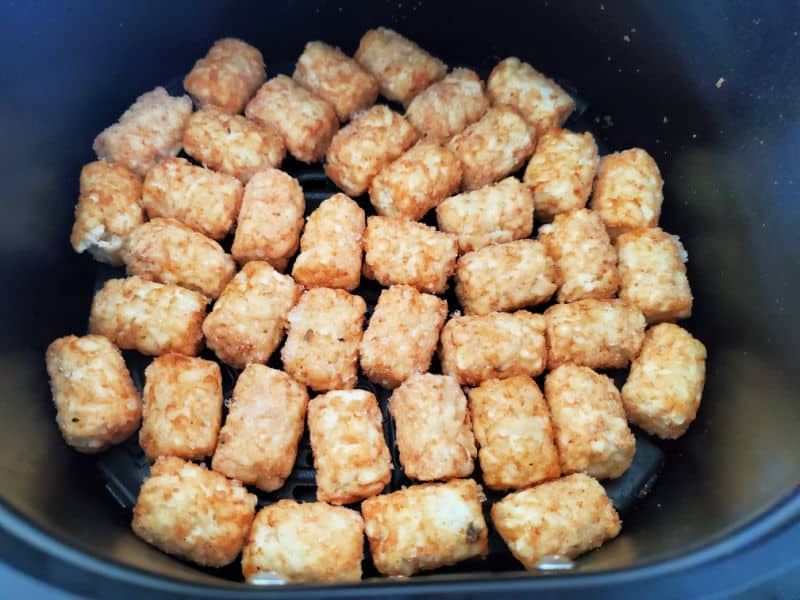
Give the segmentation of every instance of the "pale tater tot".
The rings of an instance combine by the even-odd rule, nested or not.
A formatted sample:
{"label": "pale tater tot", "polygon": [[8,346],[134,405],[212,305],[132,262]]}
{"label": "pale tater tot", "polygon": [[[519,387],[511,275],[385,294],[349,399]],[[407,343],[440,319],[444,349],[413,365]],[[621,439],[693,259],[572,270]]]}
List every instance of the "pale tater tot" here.
{"label": "pale tater tot", "polygon": [[251,121],[240,115],[229,115],[215,108],[209,108],[192,113],[183,137],[183,146],[187,154],[200,162],[206,167],[235,177],[246,184],[256,172],[279,167],[285,157],[285,146],[280,133],[272,126]]}
{"label": "pale tater tot", "polygon": [[488,108],[489,103],[484,91],[484,84],[474,71],[463,68],[456,68],[449,74],[420,93],[411,101],[406,112],[406,119],[429,141],[444,144],[453,136],[461,132],[469,125],[481,118]]}
{"label": "pale tater tot", "polygon": [[462,171],[458,158],[448,149],[433,143],[420,142],[384,169],[373,179],[369,189],[370,200],[379,215],[416,220],[420,219],[444,199],[458,190],[461,181]]}
{"label": "pale tater tot", "polygon": [[545,131],[563,124],[575,108],[574,100],[555,82],[539,72],[530,65],[515,57],[510,57],[501,61],[492,71],[487,81],[487,92],[494,105],[509,105],[522,115],[537,135],[542,135]]}
{"label": "pale tater tot", "polygon": [[261,86],[256,95],[247,105],[245,113],[248,118],[260,123],[271,125],[279,131],[289,152],[300,162],[311,163],[321,160],[325,154],[339,126],[339,121],[333,106],[326,101],[313,94],[289,77],[282,75],[278,75]]}
{"label": "pale tater tot", "polygon": [[547,361],[547,348],[545,334],[545,320],[542,315],[525,311],[518,311],[513,313],[496,312],[481,316],[455,316],[446,323],[440,337],[439,355],[443,373],[456,376],[461,385],[477,385],[486,379],[505,378],[520,375],[537,376],[544,371]]}
{"label": "pale tater tot", "polygon": [[362,329],[366,305],[364,299],[340,289],[314,288],[305,292],[297,304],[289,313],[287,338],[281,353],[284,369],[298,381],[317,391],[353,388],[357,380],[358,360],[358,347],[362,337]]}
{"label": "pale tater tot", "polygon": [[538,304],[549,300],[557,288],[555,267],[551,258],[547,255],[544,245],[535,240],[525,239],[497,245],[489,246],[462,256],[458,261],[455,274],[455,292],[466,314],[484,315],[494,311],[508,311]]}
{"label": "pale tater tot", "polygon": [[418,134],[403,116],[393,111],[384,105],[377,105],[355,116],[351,122],[340,130],[334,137],[326,154],[325,171],[327,175],[338,187],[351,196],[359,196],[366,192],[373,178],[387,165],[397,158],[417,141]]}
{"label": "pale tater tot", "polygon": [[621,391],[623,404],[629,421],[648,432],[666,439],[674,439],[683,435],[694,420],[700,405],[705,379],[705,363],[707,355],[705,346],[684,329],[671,323],[662,323],[649,329],[646,333],[640,354],[632,363],[628,378]]}
{"label": "pale tater tot", "polygon": [[595,479],[583,474],[574,474],[566,477],[511,494],[492,506],[491,517],[493,524],[515,557],[528,569],[534,569],[542,559],[554,556],[573,558],[599,547],[605,542],[616,537],[621,532],[621,522],[603,487]]}
{"label": "pale tater tot", "polygon": [[542,481],[559,477],[561,472],[558,453],[548,407],[540,390],[534,380],[527,376],[517,376],[506,379],[491,379],[468,391],[470,413],[476,440],[480,448],[479,459],[484,483],[491,489],[523,488]]}
{"label": "pale tater tot", "polygon": [[363,271],[364,276],[377,281],[384,286],[406,284],[428,293],[443,293],[447,287],[447,282],[454,269],[458,252],[456,237],[419,223],[388,217],[375,216],[367,218],[367,227],[364,238],[365,253]]}
{"label": "pale tater tot", "polygon": [[248,101],[266,79],[266,72],[262,53],[256,48],[237,38],[225,38],[216,41],[205,56],[196,62],[193,68],[183,81],[184,88],[201,108],[214,106],[229,114],[241,113]]}
{"label": "pale tater tot", "polygon": [[439,228],[443,231],[457,235],[460,253],[471,252],[492,244],[504,243],[529,237],[533,228],[534,202],[530,191],[514,177],[508,177],[495,184],[446,198],[437,208],[436,212]]}
{"label": "pale tater tot", "polygon": [[300,233],[304,223],[305,200],[302,188],[297,180],[281,170],[269,169],[255,174],[246,185],[231,250],[232,257],[241,264],[251,261],[265,261],[281,272],[285,270],[289,260],[298,249]]}
{"label": "pale tater tot", "polygon": [[544,245],[548,254],[552,258],[556,268],[556,282],[559,287],[557,297],[559,302],[570,302],[586,298],[610,298],[615,296],[620,284],[620,278],[617,268],[617,254],[598,214],[586,208],[557,214],[552,223],[540,227],[538,238]]}
{"label": "pale tater tot", "polygon": [[355,114],[372,106],[376,101],[379,91],[378,81],[354,60],[346,55],[339,49],[319,41],[312,41],[307,43],[302,54],[297,61],[293,77],[299,83],[333,105],[340,121],[344,122],[352,118]]}
{"label": "pale tater tot", "polygon": [[261,574],[276,575],[289,583],[339,583],[360,581],[362,574],[364,523],[360,513],[354,510],[321,502],[298,503],[290,499],[285,499],[263,508],[256,516],[242,554],[242,572],[246,580],[254,578]]}
{"label": "pale tater tot", "polygon": [[365,522],[365,529],[374,563],[378,571],[386,575],[409,576],[416,572],[454,564],[475,556],[485,556],[488,552],[488,530],[481,507],[484,497],[481,487],[472,478],[446,482],[416,485],[385,495],[376,496],[363,502],[361,509]]}
{"label": "pale tater tot", "polygon": [[600,161],[591,201],[591,208],[599,213],[612,239],[628,230],[657,226],[663,201],[663,180],[655,160],[644,149],[634,148],[628,150],[603,156]]}
{"label": "pale tater tot", "polygon": [[138,97],[132,106],[125,111],[117,123],[105,129],[94,140],[93,148],[99,159],[120,164],[142,177],[162,159],[175,156],[180,152],[184,130],[192,111],[192,102],[188,96],[173,97],[162,87],[158,87]]}
{"label": "pale tater tot", "polygon": [[415,373],[422,373],[428,370],[439,337],[439,333],[447,316],[447,301],[430,294],[425,294],[408,285],[398,285],[382,290],[360,345],[360,359],[362,371],[372,381],[386,388],[395,388]]}
{"label": "pale tater tot", "polygon": [[544,312],[547,327],[548,369],[554,369],[563,363],[573,363],[595,369],[624,368],[638,355],[644,336],[645,318],[639,309],[623,300],[615,299],[586,299],[552,306]]}
{"label": "pale tater tot", "polygon": [[176,354],[168,354],[155,358],[145,370],[145,384],[143,396],[143,412],[142,427],[139,433],[139,442],[146,455],[151,461],[160,456],[175,456],[188,460],[202,459],[214,453],[221,424],[223,396],[221,371],[217,362]]}
{"label": "pale tater tot", "polygon": [[383,434],[382,417],[376,398],[372,393],[362,390],[338,390],[317,396],[308,403],[308,425],[316,472],[317,500],[339,505],[352,503],[380,493],[391,479],[391,459]]}
{"label": "pale tater tot", "polygon": [[467,190],[473,190],[497,181],[520,169],[525,163],[534,151],[536,138],[532,135],[522,117],[513,110],[506,107],[496,107],[488,110],[481,119],[470,125],[448,142],[447,147],[453,151],[462,163],[463,171],[462,187]]}
{"label": "pale tater tot", "polygon": [[70,335],[56,340],[49,345],[46,354],[46,361],[53,401],[57,411],[56,421],[66,443],[80,452],[87,453],[99,452],[126,439],[138,428],[142,414],[141,401],[119,350],[105,337],[96,334],[79,337]]}
{"label": "pale tater tot", "polygon": [[687,253],[677,236],[670,235],[659,228],[649,228],[629,231],[619,236],[615,242],[619,259],[619,272],[621,280],[619,297],[638,307],[643,313],[648,323],[653,323],[683,319],[691,316],[693,302],[693,298],[686,272]]}
{"label": "pale tater tot", "polygon": [[307,219],[300,242],[300,253],[293,264],[292,275],[297,282],[308,288],[317,287],[339,288],[351,291],[360,284],[363,253],[363,237],[366,225],[364,210],[354,201],[344,194],[338,193],[323,201],[311,214]]}
{"label": "pale tater tot", "polygon": [[523,181],[533,194],[537,219],[544,222],[550,222],[558,213],[584,208],[588,201],[599,162],[598,150],[593,136],[590,132],[578,133],[559,128],[554,128],[541,135],[535,151],[525,171]]}
{"label": "pale tater tot", "polygon": [[161,457],[152,465],[149,476],[142,485],[133,513],[132,529],[137,536],[166,553],[209,567],[222,567],[234,561],[243,547],[254,517],[257,498],[248,492],[244,486],[202,466],[174,457]]}
{"label": "pale tater tot", "polygon": [[150,170],[144,181],[142,203],[150,218],[164,217],[178,220],[195,230],[215,240],[220,240],[226,236],[231,229],[238,214],[242,198],[243,186],[239,180],[231,176],[193,165],[183,158],[171,158],[162,161]]}
{"label": "pale tater tot", "polygon": [[388,99],[407,105],[419,93],[433,83],[443,78],[447,71],[447,66],[414,43],[391,29],[380,27],[366,32],[362,37],[354,58],[379,81],[381,94]]}
{"label": "pale tater tot", "polygon": [[253,261],[246,264],[226,287],[202,325],[208,346],[224,362],[236,368],[243,368],[250,363],[266,363],[283,339],[288,323],[288,314],[301,295],[303,288],[295,283],[290,276],[281,274],[266,262]]}
{"label": "pale tater tot", "polygon": [[80,175],[80,194],[75,210],[75,219],[70,239],[73,249],[79,253],[86,251],[96,260],[114,265],[122,265],[122,251],[130,233],[144,221],[144,212],[141,205],[142,181],[136,174],[120,164],[113,164],[102,161],[96,161],[84,165]]}
{"label": "pale tater tot", "polygon": [[212,299],[216,298],[235,274],[236,266],[233,260],[216,241],[212,240],[174,219],[156,218],[140,226],[130,235],[124,254],[128,273],[142,278],[167,284],[176,284],[201,293]]}
{"label": "pale tater tot", "polygon": [[92,303],[89,328],[92,333],[106,336],[121,349],[134,349],[146,355],[158,355],[174,352],[190,356],[195,355],[202,349],[203,343],[202,323],[206,315],[207,297],[197,292],[172,284],[164,284],[148,281],[136,276],[108,280],[95,295]]}
{"label": "pale tater tot", "polygon": [[219,440],[212,461],[212,468],[216,471],[267,492],[281,488],[292,470],[296,459],[299,440],[303,432],[308,400],[307,389],[285,373],[260,364],[250,364],[242,372],[237,379],[225,424],[219,434]]}
{"label": "pale tater tot", "polygon": [[621,398],[613,380],[586,367],[565,363],[547,374],[545,381],[545,396],[551,413],[560,460],[561,469],[564,474],[583,472],[598,479],[617,478],[628,469],[635,453],[635,439],[628,426]]}

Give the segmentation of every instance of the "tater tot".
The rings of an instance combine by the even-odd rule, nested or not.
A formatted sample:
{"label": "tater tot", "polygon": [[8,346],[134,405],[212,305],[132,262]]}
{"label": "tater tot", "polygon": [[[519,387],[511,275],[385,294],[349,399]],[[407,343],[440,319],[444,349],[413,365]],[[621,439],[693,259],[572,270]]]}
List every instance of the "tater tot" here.
{"label": "tater tot", "polygon": [[447,302],[433,295],[422,293],[408,285],[397,285],[381,291],[378,301],[360,345],[360,358],[362,370],[369,379],[385,388],[395,388],[415,373],[422,373],[428,370],[439,337],[439,333],[447,315]]}
{"label": "tater tot", "polygon": [[472,69],[456,68],[442,80],[435,83],[417,95],[408,106],[406,117],[413,126],[429,141],[444,144],[453,136],[461,132],[469,125],[481,118],[488,108],[489,103],[484,91],[484,86],[479,76]]}
{"label": "tater tot", "polygon": [[542,135],[545,131],[563,124],[575,108],[574,101],[556,82],[539,72],[530,65],[515,57],[510,57],[501,61],[492,71],[487,81],[487,92],[494,105],[509,105],[522,115],[537,135]]}
{"label": "tater tot", "polygon": [[128,273],[142,278],[167,284],[176,284],[201,293],[212,299],[216,298],[235,274],[236,266],[233,260],[216,241],[212,240],[174,219],[155,218],[137,228],[130,236],[124,254]]}
{"label": "tater tot", "polygon": [[242,198],[243,187],[240,181],[231,176],[193,165],[183,158],[170,158],[161,162],[150,170],[144,181],[142,203],[150,218],[162,217],[173,218],[182,222],[193,229],[215,240],[220,240],[226,236],[231,229],[238,214]]}
{"label": "tater tot", "polygon": [[325,171],[327,175],[338,187],[351,196],[359,196],[366,192],[373,178],[387,165],[397,158],[417,140],[418,134],[405,118],[384,105],[377,105],[358,115],[335,135],[326,154]]}
{"label": "tater tot", "polygon": [[548,300],[556,290],[556,274],[552,259],[547,255],[544,245],[535,240],[525,239],[497,245],[489,246],[462,256],[458,261],[455,274],[455,292],[466,314],[484,315],[494,311],[508,311],[539,304]]}
{"label": "tater tot", "polygon": [[484,519],[481,506],[484,497],[480,486],[471,478],[440,483],[432,483],[412,486],[390,494],[377,496],[364,501],[361,508],[373,560],[377,570],[386,575],[409,576],[418,571],[435,569],[442,566],[451,565],[475,556],[485,556],[488,552],[488,528]]}
{"label": "tater tot", "polygon": [[261,86],[256,95],[248,104],[245,111],[247,117],[259,123],[272,125],[279,131],[289,152],[300,162],[311,163],[321,160],[325,154],[339,126],[339,120],[332,105],[308,91],[292,79],[284,75],[278,75]]}
{"label": "tater tot", "polygon": [[585,299],[570,303],[551,306],[544,313],[547,328],[548,368],[553,369],[564,363],[573,363],[597,369],[624,368],[638,355],[644,337],[645,319],[640,310],[627,302],[617,299]]}
{"label": "tater tot", "polygon": [[266,79],[266,72],[262,53],[256,48],[237,38],[225,38],[216,41],[208,52],[206,56],[197,61],[183,83],[185,89],[200,107],[214,106],[229,114],[241,113],[248,101]]}
{"label": "tater tot", "polygon": [[533,226],[534,204],[530,191],[514,177],[508,177],[495,184],[446,198],[437,208],[436,212],[439,228],[443,231],[457,235],[460,253],[471,252],[492,244],[504,243],[531,236]]}
{"label": "tater tot", "polygon": [[57,411],[56,421],[66,443],[80,452],[95,453],[121,442],[131,435],[139,426],[142,410],[139,396],[120,352],[107,338],[99,335],[90,335],[79,337],[70,335],[56,340],[49,345],[46,354],[46,361],[53,401]]}
{"label": "tater tot", "polygon": [[654,227],[658,224],[663,198],[663,182],[658,166],[652,157],[644,149],[635,148],[603,156],[600,161],[591,200],[591,208],[599,213],[612,239],[630,229]]}
{"label": "tater tot", "polygon": [[430,210],[436,207],[443,199],[457,191],[460,185],[462,172],[460,162],[450,150],[433,143],[420,142],[384,169],[373,179],[369,189],[370,200],[379,215],[403,218],[411,220],[419,220]]}
{"label": "tater tot", "polygon": [[150,469],[150,475],[142,485],[133,514],[132,529],[136,535],[164,552],[189,560],[203,566],[222,567],[234,561],[243,547],[254,516],[257,497],[248,492],[244,486],[202,466],[174,457],[160,457]]}
{"label": "tater tot", "polygon": [[462,187],[467,190],[473,190],[497,181],[520,169],[532,154],[535,147],[535,138],[530,132],[524,120],[512,109],[506,107],[490,108],[482,118],[469,126],[450,140],[447,145],[461,161],[463,169]]}
{"label": "tater tot", "polygon": [[212,461],[213,470],[268,492],[281,488],[292,470],[296,459],[299,441],[303,432],[308,400],[307,389],[283,372],[258,364],[250,364],[242,372],[237,379],[227,417],[219,436],[219,440]]}
{"label": "tater tot", "polygon": [[619,297],[638,307],[643,313],[648,323],[677,320],[691,316],[693,299],[686,271],[687,253],[677,236],[671,235],[658,228],[632,230],[621,235],[615,240],[619,259],[619,272],[621,280]]}
{"label": "tater tot", "polygon": [[246,185],[231,251],[233,258],[240,264],[255,260],[269,262],[273,267],[282,272],[286,269],[288,261],[298,249],[300,233],[304,223],[305,200],[301,186],[297,180],[281,170],[271,169],[256,173]]}
{"label": "tater tot", "polygon": [[705,363],[707,355],[705,346],[684,329],[671,323],[663,323],[650,328],[646,333],[640,354],[632,363],[628,378],[621,391],[622,399],[629,421],[648,432],[666,439],[674,439],[684,434],[695,418],[700,404],[705,380]]}
{"label": "tater tot", "polygon": [[292,377],[316,391],[353,388],[357,380],[358,360],[358,347],[361,340],[364,315],[367,309],[364,299],[340,289],[314,288],[305,292],[295,307],[289,312],[287,339],[281,353],[284,368]]}
{"label": "tater tot", "polygon": [[538,141],[535,151],[525,171],[523,181],[533,194],[537,219],[544,222],[550,222],[558,213],[584,208],[590,196],[599,161],[598,150],[593,136],[590,132],[578,133],[559,128],[554,128],[544,133]]}
{"label": "tater tot", "polygon": [[218,363],[208,360],[176,354],[168,354],[155,358],[145,370],[145,384],[143,396],[143,412],[142,427],[139,434],[139,442],[146,455],[151,461],[160,456],[175,456],[188,460],[199,460],[214,453],[221,423],[223,397],[221,372]]}
{"label": "tater tot", "polygon": [[491,489],[523,488],[542,481],[560,477],[560,464],[548,407],[537,384],[529,376],[516,376],[506,379],[491,379],[468,391],[470,414],[476,440],[480,448],[479,459],[484,483]]}
{"label": "tater tot", "polygon": [[366,32],[362,37],[355,55],[355,60],[376,77],[380,85],[380,91],[387,99],[399,102],[406,106],[418,94],[434,82],[443,78],[447,71],[447,65],[432,56],[416,44],[391,29],[380,27]]}
{"label": "tater tot", "polygon": [[188,355],[196,355],[203,347],[202,323],[205,317],[208,298],[197,292],[172,284],[164,284],[148,281],[139,277],[132,276],[124,279],[111,279],[95,294],[92,305],[89,325],[91,333],[104,335],[120,348],[137,350],[143,354],[156,356],[172,352]]}
{"label": "tater tot", "polygon": [[317,396],[308,403],[308,425],[316,472],[317,500],[339,505],[352,503],[380,493],[390,480],[392,467],[389,451],[383,435],[382,417],[376,398],[372,393],[362,390],[339,390]]}
{"label": "tater tot", "polygon": [[537,376],[544,371],[547,361],[547,348],[545,336],[545,320],[543,315],[522,311],[511,313],[492,313],[482,316],[455,316],[446,323],[441,333],[439,353],[443,373],[456,376],[461,385],[477,385],[485,380],[495,378],[506,378],[519,375]]}
{"label": "tater tot", "polygon": [[94,139],[93,148],[99,159],[121,164],[143,178],[161,159],[175,156],[180,152],[184,130],[192,111],[192,102],[188,96],[173,97],[162,87],[158,87],[138,97],[132,106],[125,111],[117,123],[105,129]]}
{"label": "tater tot", "polygon": [[301,295],[303,288],[295,283],[290,276],[281,274],[266,262],[253,261],[246,264],[223,291],[202,326],[209,347],[224,362],[236,368],[243,368],[250,363],[266,363],[283,338],[288,324],[288,314]]}
{"label": "tater tot", "polygon": [[544,245],[556,268],[556,282],[559,287],[557,296],[558,302],[570,302],[586,298],[609,298],[615,296],[620,284],[620,278],[617,268],[617,254],[599,215],[587,209],[580,209],[557,214],[552,223],[540,227],[538,238]]}
{"label": "tater tot", "polygon": [[339,288],[351,291],[360,284],[363,253],[363,237],[366,225],[365,212],[355,201],[343,194],[338,193],[323,201],[307,219],[300,242],[300,253],[293,264],[292,275],[296,281],[308,288],[317,287]]}
{"label": "tater tot", "polygon": [[606,541],[617,536],[621,529],[621,522],[603,487],[595,479],[583,474],[574,474],[566,477],[511,494],[492,506],[491,517],[493,524],[515,557],[528,569],[535,569],[541,559],[554,556],[573,558],[600,546]]}
{"label": "tater tot", "polygon": [[276,575],[289,583],[336,583],[360,581],[362,573],[364,522],[358,511],[321,502],[298,503],[290,499],[285,499],[264,508],[256,516],[242,554],[242,572],[246,580],[262,574]]}
{"label": "tater tot", "polygon": [[359,112],[368,108],[374,104],[379,92],[379,85],[376,79],[366,71],[353,59],[344,54],[341,50],[319,41],[312,41],[307,43],[302,54],[297,61],[293,77],[299,83],[333,105],[340,121],[345,122]]}

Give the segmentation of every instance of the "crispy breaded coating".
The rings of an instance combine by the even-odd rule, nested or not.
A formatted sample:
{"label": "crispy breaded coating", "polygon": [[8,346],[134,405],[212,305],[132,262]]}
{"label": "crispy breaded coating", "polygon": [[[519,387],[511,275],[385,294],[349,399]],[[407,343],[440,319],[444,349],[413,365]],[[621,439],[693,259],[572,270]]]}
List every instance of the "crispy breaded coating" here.
{"label": "crispy breaded coating", "polygon": [[600,546],[606,541],[617,536],[621,529],[621,522],[603,487],[595,479],[583,474],[574,474],[566,477],[511,494],[492,506],[491,517],[493,524],[515,557],[528,569],[534,569],[541,559],[552,556],[576,557]]}
{"label": "crispy breaded coating", "polygon": [[632,363],[628,378],[621,391],[623,404],[629,421],[648,432],[666,439],[674,439],[684,434],[695,418],[700,404],[705,380],[705,365],[707,354],[705,346],[684,329],[671,323],[663,323],[650,328],[646,333],[640,354]]}
{"label": "crispy breaded coating", "polygon": [[384,286],[403,284],[411,285],[421,291],[431,293],[443,293],[447,287],[447,281],[454,270],[458,252],[456,237],[450,234],[439,232],[434,228],[418,223],[390,217],[372,216],[367,219],[367,227],[364,238],[365,255],[363,269],[364,276],[377,281]]}
{"label": "crispy breaded coating", "polygon": [[80,452],[87,453],[99,452],[126,439],[138,428],[142,414],[141,401],[119,350],[105,337],[98,335],[88,335],[81,337],[70,335],[55,340],[47,348],[46,361],[53,401],[57,411],[56,421],[66,443]]}
{"label": "crispy breaded coating", "polygon": [[486,486],[492,489],[523,488],[542,481],[557,478],[561,474],[558,454],[548,407],[537,384],[529,376],[517,376],[506,379],[493,379],[485,381],[478,387],[468,390],[469,407],[475,438],[480,448],[479,457],[483,480]]}
{"label": "crispy breaded coating", "polygon": [[292,275],[296,281],[308,288],[315,287],[339,288],[351,291],[360,284],[363,253],[363,237],[366,226],[365,212],[355,201],[343,194],[337,193],[323,201],[308,217],[300,241],[300,253],[293,264]]}
{"label": "crispy breaded coating", "polygon": [[485,556],[488,552],[488,530],[483,515],[481,505],[484,498],[480,485],[470,478],[446,482],[416,485],[385,495],[377,496],[364,501],[361,508],[373,560],[378,571],[386,575],[409,576],[418,571],[435,569],[442,566],[451,565],[475,556]]}
{"label": "crispy breaded coating", "polygon": [[317,486],[317,500],[339,505],[352,503],[380,493],[390,480],[392,467],[389,451],[384,438],[381,413],[375,395],[363,390],[339,390],[316,396],[308,404],[308,425],[316,472]]}
{"label": "crispy breaded coating", "polygon": [[366,308],[364,299],[340,289],[313,288],[304,292],[298,303],[289,313],[287,338],[281,353],[284,369],[298,381],[317,391],[354,388],[357,379],[358,363],[358,347],[361,341],[363,321]]}
{"label": "crispy breaded coating", "polygon": [[109,279],[94,296],[91,310],[89,328],[92,333],[106,336],[121,349],[133,349],[143,354],[156,356],[172,352],[193,356],[202,349],[203,343],[202,323],[206,315],[207,297],[197,292],[172,284],[164,284],[148,281],[135,275],[122,279]]}
{"label": "crispy breaded coating", "polygon": [[180,152],[184,129],[192,112],[192,102],[188,96],[173,97],[162,87],[158,87],[142,95],[123,113],[118,122],[108,127],[95,138],[93,147],[98,159],[120,164],[142,177],[158,162],[164,158],[176,156]]}
{"label": "crispy breaded coating", "polygon": [[439,333],[447,316],[447,302],[433,295],[422,293],[408,285],[397,285],[381,291],[378,301],[360,345],[360,361],[362,370],[369,379],[385,388],[395,388],[415,373],[422,373],[428,370],[439,337]]}
{"label": "crispy breaded coating", "polygon": [[188,460],[199,460],[214,453],[221,423],[223,398],[221,372],[217,362],[176,354],[168,354],[155,358],[145,370],[145,384],[143,396],[143,414],[142,427],[139,434],[139,442],[147,457],[152,461],[161,456],[175,456]]}
{"label": "crispy breaded coating", "polygon": [[256,516],[243,551],[242,562],[243,576],[247,579],[262,573],[274,574],[291,583],[332,583],[360,581],[362,573],[364,522],[359,512],[344,507],[332,506],[323,502],[298,503],[290,499],[284,499],[262,509]]}
{"label": "crispy breaded coating", "polygon": [[268,492],[281,488],[294,467],[300,438],[303,432],[308,401],[308,394],[306,388],[281,371],[259,364],[250,364],[242,372],[237,379],[225,424],[220,432],[211,467],[216,471]]}
{"label": "crispy breaded coating", "polygon": [[244,486],[202,466],[174,457],[161,457],[151,466],[149,478],[142,485],[133,514],[132,529],[136,535],[166,553],[180,557],[203,566],[222,567],[234,561],[242,548],[254,517],[257,497],[247,492]]}

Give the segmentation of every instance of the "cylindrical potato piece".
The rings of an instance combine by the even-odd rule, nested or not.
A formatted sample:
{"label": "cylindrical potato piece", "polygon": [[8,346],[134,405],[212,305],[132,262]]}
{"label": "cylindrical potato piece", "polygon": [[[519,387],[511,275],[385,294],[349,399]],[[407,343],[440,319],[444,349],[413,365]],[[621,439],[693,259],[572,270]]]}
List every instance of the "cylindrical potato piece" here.
{"label": "cylindrical potato piece", "polygon": [[138,428],[142,414],[141,401],[119,350],[105,337],[97,335],[78,337],[70,335],[56,340],[49,345],[46,354],[46,361],[53,401],[57,411],[56,421],[66,443],[80,452],[87,453],[99,452],[126,439]]}
{"label": "cylindrical potato piece", "polygon": [[202,323],[206,315],[207,297],[197,292],[172,284],[164,284],[148,281],[139,277],[133,276],[129,278],[108,280],[93,299],[89,325],[91,333],[104,335],[120,348],[137,350],[143,354],[156,356],[172,352],[192,356],[197,354],[203,347]]}
{"label": "cylindrical potato piece", "polygon": [[553,556],[573,558],[600,546],[606,541],[617,536],[621,529],[621,522],[603,487],[595,479],[583,474],[574,474],[566,477],[511,494],[492,506],[491,517],[493,524],[515,557],[528,569],[535,569],[541,559]]}
{"label": "cylindrical potato piece", "polygon": [[212,461],[213,470],[268,492],[281,488],[292,471],[296,459],[299,440],[303,432],[308,401],[308,394],[306,388],[281,371],[259,364],[250,364],[242,372],[237,379],[225,424],[219,434],[219,440]]}
{"label": "cylindrical potato piece", "polygon": [[183,158],[171,158],[162,161],[150,170],[144,182],[142,203],[150,218],[164,217],[178,220],[195,230],[215,240],[220,240],[226,236],[231,229],[238,214],[242,198],[243,187],[240,181],[231,176],[193,165]]}
{"label": "cylindrical potato piece", "polygon": [[488,528],[484,519],[481,506],[484,496],[480,485],[470,478],[440,483],[431,483],[411,486],[390,494],[377,496],[364,501],[361,508],[371,552],[376,568],[385,575],[409,576],[418,571],[435,569],[442,566],[451,565],[475,556],[485,556],[488,552]]}
{"label": "cylindrical potato piece", "polygon": [[339,390],[316,396],[310,402],[308,408],[308,425],[316,472],[318,500],[340,505],[352,503],[380,493],[391,479],[391,459],[383,434],[382,417],[376,398],[372,393],[362,390]]}
{"label": "cylindrical potato piece", "polygon": [[640,354],[632,363],[628,378],[621,391],[623,404],[629,421],[648,432],[666,439],[674,439],[683,435],[694,420],[700,405],[705,379],[705,365],[707,354],[705,346],[684,329],[671,323],[662,323],[649,329],[646,333]]}

